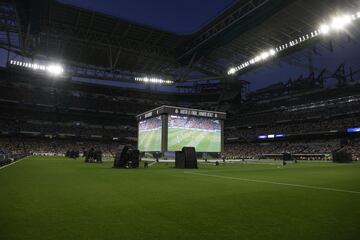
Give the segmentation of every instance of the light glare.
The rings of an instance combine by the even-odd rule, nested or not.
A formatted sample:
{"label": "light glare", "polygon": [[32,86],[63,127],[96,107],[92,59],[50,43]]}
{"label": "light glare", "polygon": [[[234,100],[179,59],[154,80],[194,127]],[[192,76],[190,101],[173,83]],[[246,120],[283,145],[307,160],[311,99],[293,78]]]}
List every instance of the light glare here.
{"label": "light glare", "polygon": [[231,68],[228,72],[229,75],[231,75],[235,73],[236,71],[236,69],[235,68]]}
{"label": "light glare", "polygon": [[142,77],[134,77],[135,81],[147,83],[165,84],[173,84],[174,82],[170,80],[165,80],[158,78]]}
{"label": "light glare", "polygon": [[63,67],[60,65],[56,64],[52,64],[52,65],[47,66],[47,70],[50,74],[55,75],[59,75],[63,73],[64,71]]}
{"label": "light glare", "polygon": [[346,15],[346,16],[339,17],[335,17],[332,21],[332,25],[331,23],[332,28],[339,30],[344,28],[344,27],[350,23],[351,23],[351,16]]}
{"label": "light glare", "polygon": [[330,30],[330,26],[325,24],[323,25],[321,25],[319,30],[321,30],[319,31],[323,34],[328,34]]}
{"label": "light glare", "polygon": [[269,57],[269,53],[267,52],[263,52],[261,55],[261,59],[264,60],[265,60]]}
{"label": "light glare", "polygon": [[269,52],[271,56],[272,56],[276,55],[276,51],[273,49],[272,48]]}

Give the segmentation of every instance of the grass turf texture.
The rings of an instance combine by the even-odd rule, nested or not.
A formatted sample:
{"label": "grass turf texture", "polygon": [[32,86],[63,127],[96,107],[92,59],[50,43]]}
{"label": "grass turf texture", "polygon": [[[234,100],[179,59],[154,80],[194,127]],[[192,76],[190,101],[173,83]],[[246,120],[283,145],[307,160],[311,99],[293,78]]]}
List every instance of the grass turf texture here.
{"label": "grass turf texture", "polygon": [[185,146],[190,147],[195,147],[197,152],[221,152],[221,132],[212,132],[202,131],[196,130],[184,129],[168,128],[168,151],[179,151]]}
{"label": "grass turf texture", "polygon": [[161,151],[161,142],[162,130],[160,129],[155,129],[157,130],[147,131],[140,131],[139,133],[138,140],[139,138],[138,149],[141,151]]}
{"label": "grass turf texture", "polygon": [[0,170],[0,238],[5,240],[20,239],[145,239],[280,239],[357,239],[360,235],[360,194],[243,181],[237,178],[251,179],[360,191],[360,164],[343,165],[330,163],[300,163],[296,165],[288,165],[284,168],[272,165],[231,164],[218,166],[201,164],[198,170],[183,170],[170,168],[170,164],[155,165],[148,169],[120,170],[111,168],[111,164],[86,164],[82,162],[58,157],[30,157],[16,164]]}

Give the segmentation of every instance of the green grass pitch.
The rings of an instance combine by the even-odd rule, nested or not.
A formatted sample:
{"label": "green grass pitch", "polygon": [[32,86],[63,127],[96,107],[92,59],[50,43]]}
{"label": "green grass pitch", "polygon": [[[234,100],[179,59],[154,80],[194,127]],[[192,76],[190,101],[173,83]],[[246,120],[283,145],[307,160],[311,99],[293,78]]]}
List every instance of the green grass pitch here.
{"label": "green grass pitch", "polygon": [[168,151],[177,151],[181,150],[185,146],[190,146],[195,147],[197,152],[221,152],[221,132],[211,132],[201,131],[186,129],[182,129],[168,128]]}
{"label": "green grass pitch", "polygon": [[162,130],[160,129],[155,129],[157,130],[147,131],[143,131],[139,132],[138,140],[139,139],[138,145],[138,149],[141,151],[161,151],[161,144]]}
{"label": "green grass pitch", "polygon": [[148,169],[111,169],[111,163],[97,164],[86,164],[79,160],[71,160],[59,157],[31,157],[0,170],[0,239],[8,240],[41,239],[67,240],[148,239],[164,240],[175,239],[204,239],[208,240],[231,239],[289,239],[293,240],[316,239],[346,239],[350,240],[359,239],[360,233],[360,164],[302,163],[282,167],[271,165],[239,164],[228,164],[217,166],[200,164],[199,169],[184,170],[171,168],[170,165],[155,165]]}

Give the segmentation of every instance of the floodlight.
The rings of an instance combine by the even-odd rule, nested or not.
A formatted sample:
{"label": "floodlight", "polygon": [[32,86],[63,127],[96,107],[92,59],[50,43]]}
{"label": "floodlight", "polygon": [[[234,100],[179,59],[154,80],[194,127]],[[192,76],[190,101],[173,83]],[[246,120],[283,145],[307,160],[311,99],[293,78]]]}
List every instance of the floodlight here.
{"label": "floodlight", "polygon": [[260,57],[261,55],[261,59],[265,60],[269,57],[269,53],[268,52],[265,52],[261,53]]}
{"label": "floodlight", "polygon": [[320,29],[319,29],[322,34],[328,34],[330,30],[330,26],[325,24],[324,24],[320,26]]}
{"label": "floodlight", "polygon": [[145,83],[166,84],[172,84],[173,82],[174,81],[168,80],[164,80],[160,78],[150,77],[134,77],[135,81],[143,82]]}
{"label": "floodlight", "polygon": [[235,73],[236,71],[236,69],[235,68],[231,68],[228,72],[229,75],[231,75]]}
{"label": "floodlight", "polygon": [[55,64],[50,64],[52,65],[48,65],[46,69],[48,72],[49,73],[52,75],[57,75],[55,76],[61,75],[64,71],[63,67],[61,65]]}
{"label": "floodlight", "polygon": [[272,56],[276,55],[276,50],[275,49],[271,49],[269,52],[270,55]]}
{"label": "floodlight", "polygon": [[333,18],[331,26],[333,26],[331,27],[338,30],[342,29],[352,21],[351,16],[347,15],[341,17],[337,17]]}

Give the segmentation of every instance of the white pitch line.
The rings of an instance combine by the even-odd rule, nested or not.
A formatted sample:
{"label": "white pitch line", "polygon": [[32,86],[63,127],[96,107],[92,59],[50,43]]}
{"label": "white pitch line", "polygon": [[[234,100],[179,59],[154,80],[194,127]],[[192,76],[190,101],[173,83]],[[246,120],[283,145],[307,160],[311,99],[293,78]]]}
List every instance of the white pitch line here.
{"label": "white pitch line", "polygon": [[277,182],[261,180],[248,179],[244,178],[231,177],[216,175],[199,173],[189,172],[183,172],[187,174],[188,174],[204,176],[220,178],[227,179],[245,181],[250,182],[261,183],[277,185],[288,186],[302,188],[312,189],[319,190],[323,190],[337,192],[349,193],[356,194],[360,194],[360,192],[359,191],[355,191],[340,189],[323,187],[313,186],[308,185],[294,184]]}
{"label": "white pitch line", "polygon": [[13,162],[9,164],[5,165],[1,167],[0,166],[0,170],[1,170],[15,164],[24,160],[24,159],[27,157],[23,158],[19,160]]}

